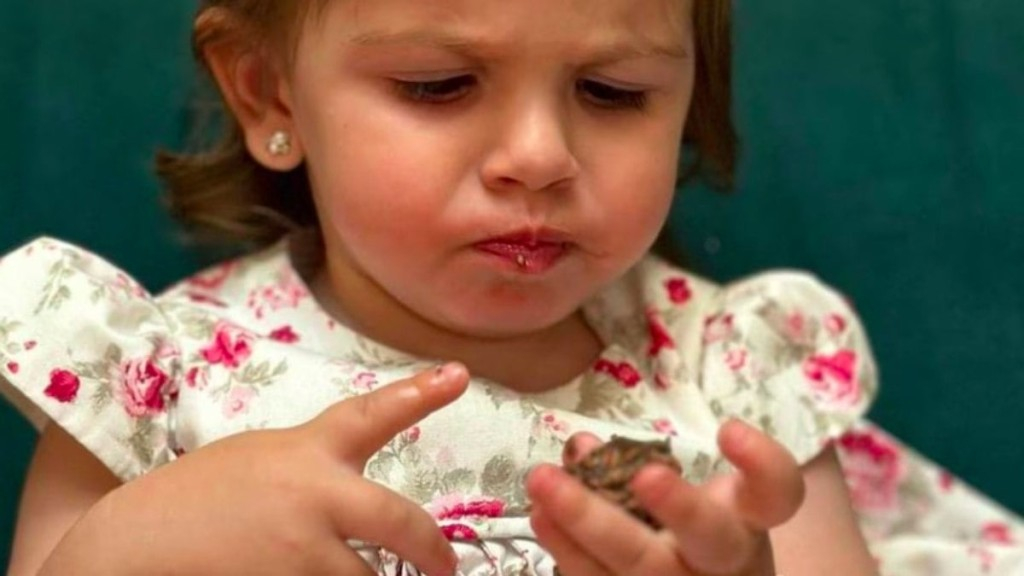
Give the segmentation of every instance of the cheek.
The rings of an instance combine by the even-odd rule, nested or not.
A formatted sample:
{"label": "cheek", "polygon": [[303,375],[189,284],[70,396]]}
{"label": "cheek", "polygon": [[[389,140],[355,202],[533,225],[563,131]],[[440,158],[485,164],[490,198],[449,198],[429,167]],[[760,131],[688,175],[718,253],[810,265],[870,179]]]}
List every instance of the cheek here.
{"label": "cheek", "polygon": [[674,134],[661,134],[666,144],[661,146],[643,146],[633,140],[634,146],[623,146],[607,153],[606,158],[616,158],[617,161],[606,166],[602,185],[604,189],[602,205],[609,231],[619,236],[619,241],[630,246],[637,246],[654,239],[663,225],[671,206],[676,184],[679,143],[673,140]]}
{"label": "cheek", "polygon": [[365,237],[377,241],[388,238],[398,241],[431,228],[423,224],[433,221],[444,208],[456,168],[445,163],[446,155],[438,155],[436,142],[425,142],[424,132],[412,130],[386,118],[385,112],[385,119],[378,115],[371,122],[364,116],[328,116],[314,128],[317,143],[307,151],[311,182],[327,224],[349,240],[360,241]]}

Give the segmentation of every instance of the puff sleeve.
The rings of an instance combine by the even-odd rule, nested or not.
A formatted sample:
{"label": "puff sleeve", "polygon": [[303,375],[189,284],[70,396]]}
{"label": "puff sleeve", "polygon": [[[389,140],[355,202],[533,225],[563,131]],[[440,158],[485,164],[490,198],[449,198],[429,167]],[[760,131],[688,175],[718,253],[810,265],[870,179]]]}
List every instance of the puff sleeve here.
{"label": "puff sleeve", "polygon": [[875,362],[861,323],[850,306],[839,294],[810,275],[798,272],[771,272],[728,285],[721,289],[711,304],[711,313],[705,320],[701,366],[701,386],[714,414],[720,419],[738,417],[760,428],[786,446],[801,464],[813,459],[829,442],[845,433],[865,414],[876,394],[877,382]]}
{"label": "puff sleeve", "polygon": [[168,412],[176,400],[180,358],[170,322],[152,297],[125,273],[89,252],[57,240],[42,237],[0,258],[0,392],[40,430],[49,420],[61,426],[105,464],[117,476],[127,481],[171,459]]}

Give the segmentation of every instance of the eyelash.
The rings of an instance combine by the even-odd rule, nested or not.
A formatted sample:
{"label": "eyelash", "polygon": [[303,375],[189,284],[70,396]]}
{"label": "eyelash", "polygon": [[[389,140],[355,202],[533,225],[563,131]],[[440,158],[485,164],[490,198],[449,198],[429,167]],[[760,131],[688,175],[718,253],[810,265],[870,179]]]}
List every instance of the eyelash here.
{"label": "eyelash", "polygon": [[[463,96],[478,83],[473,76],[464,75],[439,80],[425,81],[411,81],[395,80],[395,87],[400,96],[415,102],[434,105],[439,105],[454,102]],[[642,90],[629,90],[592,80],[578,80],[575,86],[591,104],[604,109],[642,110],[646,107],[648,94]]]}

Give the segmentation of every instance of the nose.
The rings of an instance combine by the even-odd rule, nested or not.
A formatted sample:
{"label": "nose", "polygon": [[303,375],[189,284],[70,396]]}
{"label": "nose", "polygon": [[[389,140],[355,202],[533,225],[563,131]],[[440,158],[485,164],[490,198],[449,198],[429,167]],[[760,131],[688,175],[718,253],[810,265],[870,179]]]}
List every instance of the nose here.
{"label": "nose", "polygon": [[481,177],[485,186],[489,189],[497,191],[516,189],[536,191],[558,187],[576,178],[579,172],[579,164],[573,150],[568,111],[562,110],[556,103],[534,102],[527,105],[520,105],[510,113],[503,116],[501,125],[495,130],[493,144],[481,167]]}

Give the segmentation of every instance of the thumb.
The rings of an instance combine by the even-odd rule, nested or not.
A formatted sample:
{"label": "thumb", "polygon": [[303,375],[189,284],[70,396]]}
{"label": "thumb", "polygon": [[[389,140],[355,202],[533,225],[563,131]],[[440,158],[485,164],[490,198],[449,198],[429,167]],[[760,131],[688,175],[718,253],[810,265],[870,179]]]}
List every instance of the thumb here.
{"label": "thumb", "polygon": [[327,435],[336,441],[336,453],[361,465],[389,441],[402,432],[413,426],[433,412],[454,401],[465,392],[469,379],[468,370],[460,363],[449,363],[419,373],[411,377],[397,381],[368,393],[343,401],[328,409],[313,422],[328,429]]}

